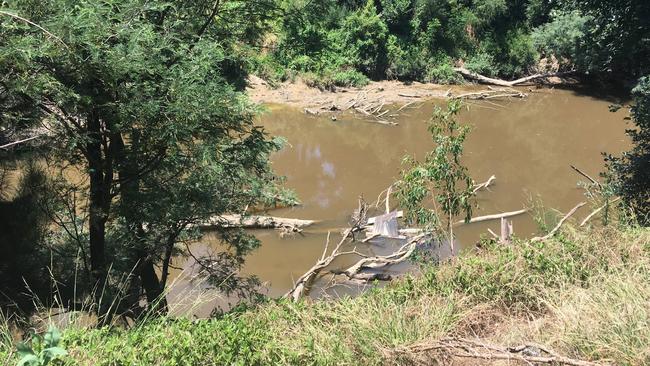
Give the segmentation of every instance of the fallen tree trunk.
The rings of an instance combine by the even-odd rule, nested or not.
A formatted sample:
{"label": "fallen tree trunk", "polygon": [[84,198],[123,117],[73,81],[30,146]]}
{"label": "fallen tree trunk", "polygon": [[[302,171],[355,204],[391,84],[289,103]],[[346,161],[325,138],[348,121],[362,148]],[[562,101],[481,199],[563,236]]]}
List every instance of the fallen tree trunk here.
{"label": "fallen tree trunk", "polygon": [[485,91],[466,93],[451,97],[454,99],[459,99],[482,100],[493,99],[513,97],[514,98],[520,98],[522,99],[527,97],[527,94],[514,90],[489,90]]}
{"label": "fallen tree trunk", "polygon": [[311,285],[321,272],[321,271],[327,267],[338,257],[351,254],[362,255],[356,251],[342,252],[339,251],[341,247],[352,233],[354,229],[350,228],[344,232],[343,237],[330,255],[326,257],[329,240],[329,234],[325,249],[319,261],[297,280],[294,285],[283,297],[288,298],[295,302],[305,295]]}
{"label": "fallen tree trunk", "polygon": [[[367,220],[367,225],[374,225],[374,224],[377,219],[377,217],[372,217]],[[400,218],[404,216],[404,212],[400,210],[395,212],[396,216],[396,218]]]}
{"label": "fallen tree trunk", "polygon": [[485,84],[497,85],[499,86],[510,87],[522,84],[536,80],[546,78],[563,76],[574,73],[572,71],[566,72],[557,72],[551,73],[537,74],[522,78],[511,81],[509,81],[487,77],[473,72],[467,69],[462,67],[458,67],[453,70],[459,73],[465,77],[479,82]]}
{"label": "fallen tree trunk", "polygon": [[199,225],[201,228],[239,228],[262,229],[271,229],[294,228],[299,229],[316,223],[318,221],[266,216],[247,216],[230,214],[213,217]]}
{"label": "fallen tree trunk", "polygon": [[[361,271],[368,269],[375,270],[400,263],[408,259],[419,245],[426,241],[431,236],[425,233],[412,238],[397,251],[389,255],[383,256],[367,257],[363,258],[353,265],[347,268],[346,270],[334,273],[347,275],[346,276],[351,279],[381,279],[381,273],[373,273],[369,274]],[[385,277],[390,279],[390,276]]]}

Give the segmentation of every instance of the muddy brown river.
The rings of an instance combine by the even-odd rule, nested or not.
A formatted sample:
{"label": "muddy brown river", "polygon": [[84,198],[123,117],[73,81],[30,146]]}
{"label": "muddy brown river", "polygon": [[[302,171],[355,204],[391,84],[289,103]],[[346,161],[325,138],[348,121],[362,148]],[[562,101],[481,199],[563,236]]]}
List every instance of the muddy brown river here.
{"label": "muddy brown river", "polygon": [[[327,116],[320,117],[308,116],[300,109],[277,105],[268,106],[260,121],[270,134],[286,137],[287,147],[273,156],[273,166],[277,174],[287,176],[286,185],[297,193],[302,203],[299,207],[270,211],[275,216],[320,220],[318,224],[306,229],[302,235],[281,236],[279,232],[271,230],[252,231],[262,242],[262,246],[247,258],[244,272],[258,276],[264,282],[268,296],[280,296],[290,288],[294,280],[312,266],[322,253],[328,230],[335,240],[346,226],[361,194],[371,202],[398,177],[403,157],[408,154],[421,158],[434,146],[426,127],[435,105],[444,102],[431,100],[415,108],[402,111],[397,119],[398,127],[366,122],[352,115],[341,114],[335,122]],[[479,192],[474,217],[531,207],[532,201],[541,202],[547,208],[566,212],[586,197],[577,182],[584,180],[569,167],[571,163],[596,178],[603,169],[602,151],[617,154],[630,146],[624,133],[626,109],[611,114],[607,107],[618,100],[584,95],[577,91],[556,89],[538,89],[523,100],[516,99],[496,102],[472,101],[460,116],[460,121],[473,127],[465,148],[464,161],[476,182],[482,182],[495,174],[497,182],[488,190]],[[169,295],[171,302],[177,304],[177,312],[191,311],[198,316],[205,315],[211,304],[228,302],[216,294],[199,294],[200,280],[190,280],[193,261],[184,259],[175,263],[185,269],[182,274],[177,271],[175,284]],[[456,231],[462,251],[471,248],[490,229],[499,232],[499,221],[462,225]],[[539,230],[530,213],[513,218],[515,235],[527,237]],[[219,249],[218,239],[209,234],[193,248],[198,253]],[[575,217],[585,217],[590,210],[585,206]],[[390,243],[369,251],[390,250]],[[199,295],[203,297],[202,305],[195,308]]]}

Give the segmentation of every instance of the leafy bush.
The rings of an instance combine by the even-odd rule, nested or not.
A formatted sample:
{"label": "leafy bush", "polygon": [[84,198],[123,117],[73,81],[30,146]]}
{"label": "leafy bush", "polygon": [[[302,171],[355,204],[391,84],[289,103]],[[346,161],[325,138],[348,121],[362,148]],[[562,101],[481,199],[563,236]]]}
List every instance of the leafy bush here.
{"label": "leafy bush", "polygon": [[453,66],[449,62],[444,62],[428,68],[425,79],[426,83],[427,82],[442,84],[454,84],[461,83],[463,80],[461,75],[454,70]]}
{"label": "leafy bush", "polygon": [[341,87],[363,87],[369,83],[369,79],[363,74],[355,70],[346,70],[344,71],[339,71],[334,73],[332,77],[334,85]]}
{"label": "leafy bush", "polygon": [[363,8],[354,12],[344,21],[342,29],[343,40],[343,44],[352,65],[360,71],[373,78],[381,78],[385,76],[388,61],[387,52],[388,30],[386,25],[383,21],[377,14],[373,1],[369,0]]}
{"label": "leafy bush", "polygon": [[31,345],[24,343],[20,343],[18,346],[18,355],[20,359],[17,366],[48,366],[53,360],[67,355],[67,351],[59,346],[61,335],[58,329],[52,325],[50,325],[49,329],[43,336],[35,334],[32,336]]}
{"label": "leafy bush", "polygon": [[335,71],[327,70],[319,74],[311,72],[301,74],[302,81],[309,86],[317,88],[321,90],[334,91],[336,87],[363,87],[369,83],[369,79],[361,73],[355,70],[339,70]]}
{"label": "leafy bush", "polygon": [[633,144],[632,150],[624,153],[621,157],[607,156],[608,170],[607,178],[626,205],[634,215],[633,219],[643,225],[650,225],[650,77],[640,78],[638,85],[633,89],[634,105],[631,110],[631,117],[636,125],[636,129],[629,129],[626,133],[631,137]]}
{"label": "leafy bush", "polygon": [[317,62],[311,57],[307,55],[301,55],[292,59],[289,63],[289,68],[293,70],[306,72],[315,70],[319,68]]}
{"label": "leafy bush", "polygon": [[528,69],[534,65],[538,58],[538,54],[533,45],[531,36],[522,28],[507,32],[505,40],[505,48],[499,61],[501,65],[500,70],[502,75],[509,77],[513,77],[527,73]]}
{"label": "leafy bush", "polygon": [[416,47],[408,46],[406,50],[402,49],[394,36],[389,37],[388,56],[389,62],[386,74],[389,79],[396,79],[409,81],[418,80],[423,80],[427,64],[426,60],[426,56],[421,50]]}
{"label": "leafy bush", "polygon": [[531,36],[533,45],[548,56],[553,55],[559,60],[565,60],[580,64],[582,57],[581,52],[583,51],[588,23],[592,18],[584,15],[578,11],[563,12],[561,11],[556,11],[552,13],[552,21],[534,29]]}
{"label": "leafy bush", "polygon": [[466,62],[465,66],[467,69],[482,75],[489,76],[495,76],[498,70],[495,64],[493,56],[485,52],[480,52],[470,57]]}
{"label": "leafy bush", "polygon": [[262,56],[260,57],[256,57],[252,59],[252,71],[254,74],[268,82],[270,86],[274,87],[279,82],[283,82],[290,78],[291,71],[280,64],[274,58],[267,56]]}

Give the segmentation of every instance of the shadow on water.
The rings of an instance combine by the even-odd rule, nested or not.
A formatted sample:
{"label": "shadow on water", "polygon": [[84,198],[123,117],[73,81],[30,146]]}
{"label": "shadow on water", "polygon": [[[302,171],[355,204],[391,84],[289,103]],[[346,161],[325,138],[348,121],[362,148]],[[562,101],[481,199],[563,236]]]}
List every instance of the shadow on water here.
{"label": "shadow on water", "polygon": [[630,90],[634,87],[635,83],[617,83],[607,82],[591,79],[585,79],[584,81],[577,84],[565,84],[554,86],[555,89],[570,92],[579,97],[588,97],[600,101],[605,101],[614,104],[625,104],[631,102]]}

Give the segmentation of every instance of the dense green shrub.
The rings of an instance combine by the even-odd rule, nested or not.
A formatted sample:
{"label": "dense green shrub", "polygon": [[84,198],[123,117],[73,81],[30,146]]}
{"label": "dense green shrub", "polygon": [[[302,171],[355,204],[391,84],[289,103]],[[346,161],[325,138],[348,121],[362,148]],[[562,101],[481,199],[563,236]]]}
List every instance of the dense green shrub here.
{"label": "dense green shrub", "polygon": [[497,57],[497,62],[501,65],[499,69],[501,75],[508,77],[516,77],[528,73],[529,69],[534,66],[538,56],[530,36],[524,29],[518,29],[507,32],[505,39],[505,45],[503,50],[499,57]]}
{"label": "dense green shrub", "polygon": [[426,53],[418,48],[413,46],[403,49],[398,45],[396,41],[389,41],[389,63],[386,74],[389,79],[395,79],[411,81],[414,80],[423,80],[427,65]]}
{"label": "dense green shrub", "polygon": [[451,64],[447,62],[441,62],[443,63],[436,64],[428,68],[426,73],[425,80],[427,82],[442,84],[453,84],[462,82],[462,77],[456,72]]}
{"label": "dense green shrub", "polygon": [[633,148],[619,157],[607,156],[609,172],[607,176],[617,193],[622,197],[625,204],[629,208],[634,220],[643,225],[650,225],[650,77],[643,77],[633,90],[634,104],[631,110],[631,116],[637,128],[626,131],[633,141]]}
{"label": "dense green shrub", "polygon": [[362,87],[368,84],[370,80],[364,74],[355,70],[345,70],[343,71],[338,71],[333,74],[332,77],[334,85],[341,87]]}
{"label": "dense green shrub", "polygon": [[530,37],[531,19],[546,19],[553,6],[539,0],[512,2],[501,0],[477,0],[469,2],[442,0],[376,0],[322,1],[284,0],[285,14],[278,26],[279,42],[273,56],[286,68],[323,77],[340,72],[345,73],[352,68],[370,78],[427,81],[450,83],[460,81],[457,76],[452,75],[451,65],[457,60],[465,60],[472,70],[494,76],[510,77],[525,74],[536,63],[538,56]]}
{"label": "dense green shrub", "polygon": [[557,11],[552,13],[552,21],[534,29],[532,35],[532,40],[535,47],[543,52],[548,56],[553,56],[562,62],[580,63],[584,63],[583,56],[586,38],[588,24],[592,17],[583,15],[580,11],[561,12]]}
{"label": "dense green shrub", "polygon": [[386,25],[381,18],[377,15],[375,7],[372,0],[369,0],[363,8],[354,12],[344,21],[342,29],[342,36],[345,52],[353,66],[360,71],[373,78],[384,78],[388,61],[387,52],[388,30]]}
{"label": "dense green shrub", "polygon": [[479,74],[487,76],[494,76],[498,70],[495,64],[494,57],[486,52],[479,52],[469,58],[465,63],[465,67],[470,70]]}

